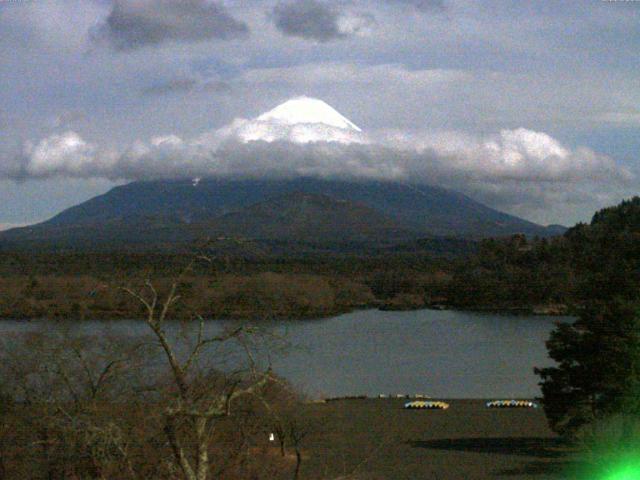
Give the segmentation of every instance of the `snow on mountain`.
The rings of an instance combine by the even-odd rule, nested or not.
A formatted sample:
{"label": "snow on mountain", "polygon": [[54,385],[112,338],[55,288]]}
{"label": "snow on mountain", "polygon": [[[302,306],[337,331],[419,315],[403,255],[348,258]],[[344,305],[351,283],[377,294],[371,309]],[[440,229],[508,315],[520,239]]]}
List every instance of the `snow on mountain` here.
{"label": "snow on mountain", "polygon": [[368,143],[360,128],[322,100],[303,96],[291,99],[251,120],[235,120],[233,129],[236,136],[243,142],[258,141],[272,142],[277,141],[287,141],[295,143],[325,142],[352,143]]}
{"label": "snow on mountain", "polygon": [[360,132],[361,129],[334,109],[329,105],[323,101],[318,99],[302,96],[288,100],[275,108],[257,117],[258,121],[268,122],[272,121],[288,125],[303,124],[322,124],[345,129],[351,129]]}

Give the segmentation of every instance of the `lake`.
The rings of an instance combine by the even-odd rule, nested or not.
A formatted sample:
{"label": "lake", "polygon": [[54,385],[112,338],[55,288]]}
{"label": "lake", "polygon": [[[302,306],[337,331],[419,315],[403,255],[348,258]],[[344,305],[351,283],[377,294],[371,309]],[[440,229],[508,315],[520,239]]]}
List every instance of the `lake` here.
{"label": "lake", "polygon": [[[318,320],[275,322],[268,324],[271,330],[285,337],[291,345],[285,353],[272,354],[271,361],[275,371],[313,397],[366,394],[372,396],[380,394],[421,394],[443,398],[529,398],[539,395],[538,378],[533,372],[533,366],[551,366],[544,344],[555,321],[571,321],[569,317],[518,316],[430,310],[399,312],[366,310]],[[138,336],[148,331],[143,321],[119,321],[111,322],[92,321],[74,325],[73,329],[95,333],[107,329],[112,332]],[[56,328],[53,322],[0,322],[0,332],[26,331],[42,327]],[[219,330],[221,322],[208,322],[208,330]]]}

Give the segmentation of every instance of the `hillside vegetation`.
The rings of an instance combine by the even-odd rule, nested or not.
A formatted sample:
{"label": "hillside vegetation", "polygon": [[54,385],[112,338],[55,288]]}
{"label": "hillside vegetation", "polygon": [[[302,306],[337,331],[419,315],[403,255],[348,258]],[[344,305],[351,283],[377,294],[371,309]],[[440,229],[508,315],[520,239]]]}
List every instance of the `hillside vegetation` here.
{"label": "hillside vegetation", "polygon": [[456,267],[449,292],[450,298],[462,307],[492,306],[499,307],[529,306],[540,304],[582,305],[588,300],[601,299],[605,300],[621,294],[627,297],[640,288],[640,197],[635,197],[614,207],[606,208],[594,214],[590,224],[578,224],[559,237],[529,241],[523,236],[514,236],[507,240],[488,240],[481,243],[477,254],[470,257],[467,263],[459,263]]}
{"label": "hillside vegetation", "polygon": [[[202,250],[213,260],[198,265],[184,282],[184,306],[174,314],[179,318],[189,318],[197,313],[209,318],[308,318],[332,315],[361,308],[410,309],[430,307],[565,315],[588,299],[603,298],[638,290],[640,283],[640,197],[596,212],[590,224],[578,224],[561,236],[550,238],[528,238],[522,235],[476,242],[424,240],[391,249],[354,247],[354,252],[341,254],[318,252],[287,254],[286,242],[266,254],[261,245],[250,242],[234,246],[215,244]],[[141,313],[140,308],[118,290],[123,285],[141,285],[148,277],[165,286],[188,262],[192,253],[72,252],[41,254],[6,251],[0,255],[0,315],[4,318],[137,318]]]}

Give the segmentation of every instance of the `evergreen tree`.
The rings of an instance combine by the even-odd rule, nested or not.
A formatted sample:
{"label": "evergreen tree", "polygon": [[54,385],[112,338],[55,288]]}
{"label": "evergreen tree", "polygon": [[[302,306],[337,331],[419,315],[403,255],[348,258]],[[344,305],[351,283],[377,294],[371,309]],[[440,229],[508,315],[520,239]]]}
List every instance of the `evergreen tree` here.
{"label": "evergreen tree", "polygon": [[550,357],[558,363],[555,367],[536,369],[542,380],[543,405],[551,427],[559,433],[572,434],[582,426],[605,416],[618,413],[640,416],[640,308],[636,302],[618,298],[605,304],[599,302],[584,309],[579,319],[572,324],[558,324],[547,343]]}
{"label": "evergreen tree", "polygon": [[640,198],[636,197],[619,205],[596,212],[590,225],[581,224],[568,231],[565,237],[570,245],[572,265],[581,280],[577,295],[581,306],[578,320],[571,324],[558,324],[547,343],[550,357],[557,362],[557,366],[534,370],[540,375],[544,408],[551,426],[557,432],[571,434],[584,425],[609,415],[620,414],[630,418],[640,417]]}

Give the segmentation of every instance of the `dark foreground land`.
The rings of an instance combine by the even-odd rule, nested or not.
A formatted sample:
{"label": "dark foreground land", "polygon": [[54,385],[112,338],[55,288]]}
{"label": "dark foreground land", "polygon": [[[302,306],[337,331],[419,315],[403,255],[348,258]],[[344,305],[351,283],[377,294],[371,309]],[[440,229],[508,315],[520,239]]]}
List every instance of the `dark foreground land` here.
{"label": "dark foreground land", "polygon": [[309,413],[318,423],[317,432],[307,439],[301,478],[413,479],[533,479],[566,478],[562,472],[567,459],[567,450],[549,429],[542,409],[486,409],[484,400],[453,400],[446,411],[404,410],[402,406],[405,400],[388,399],[370,399],[366,400],[344,400],[308,405]]}

